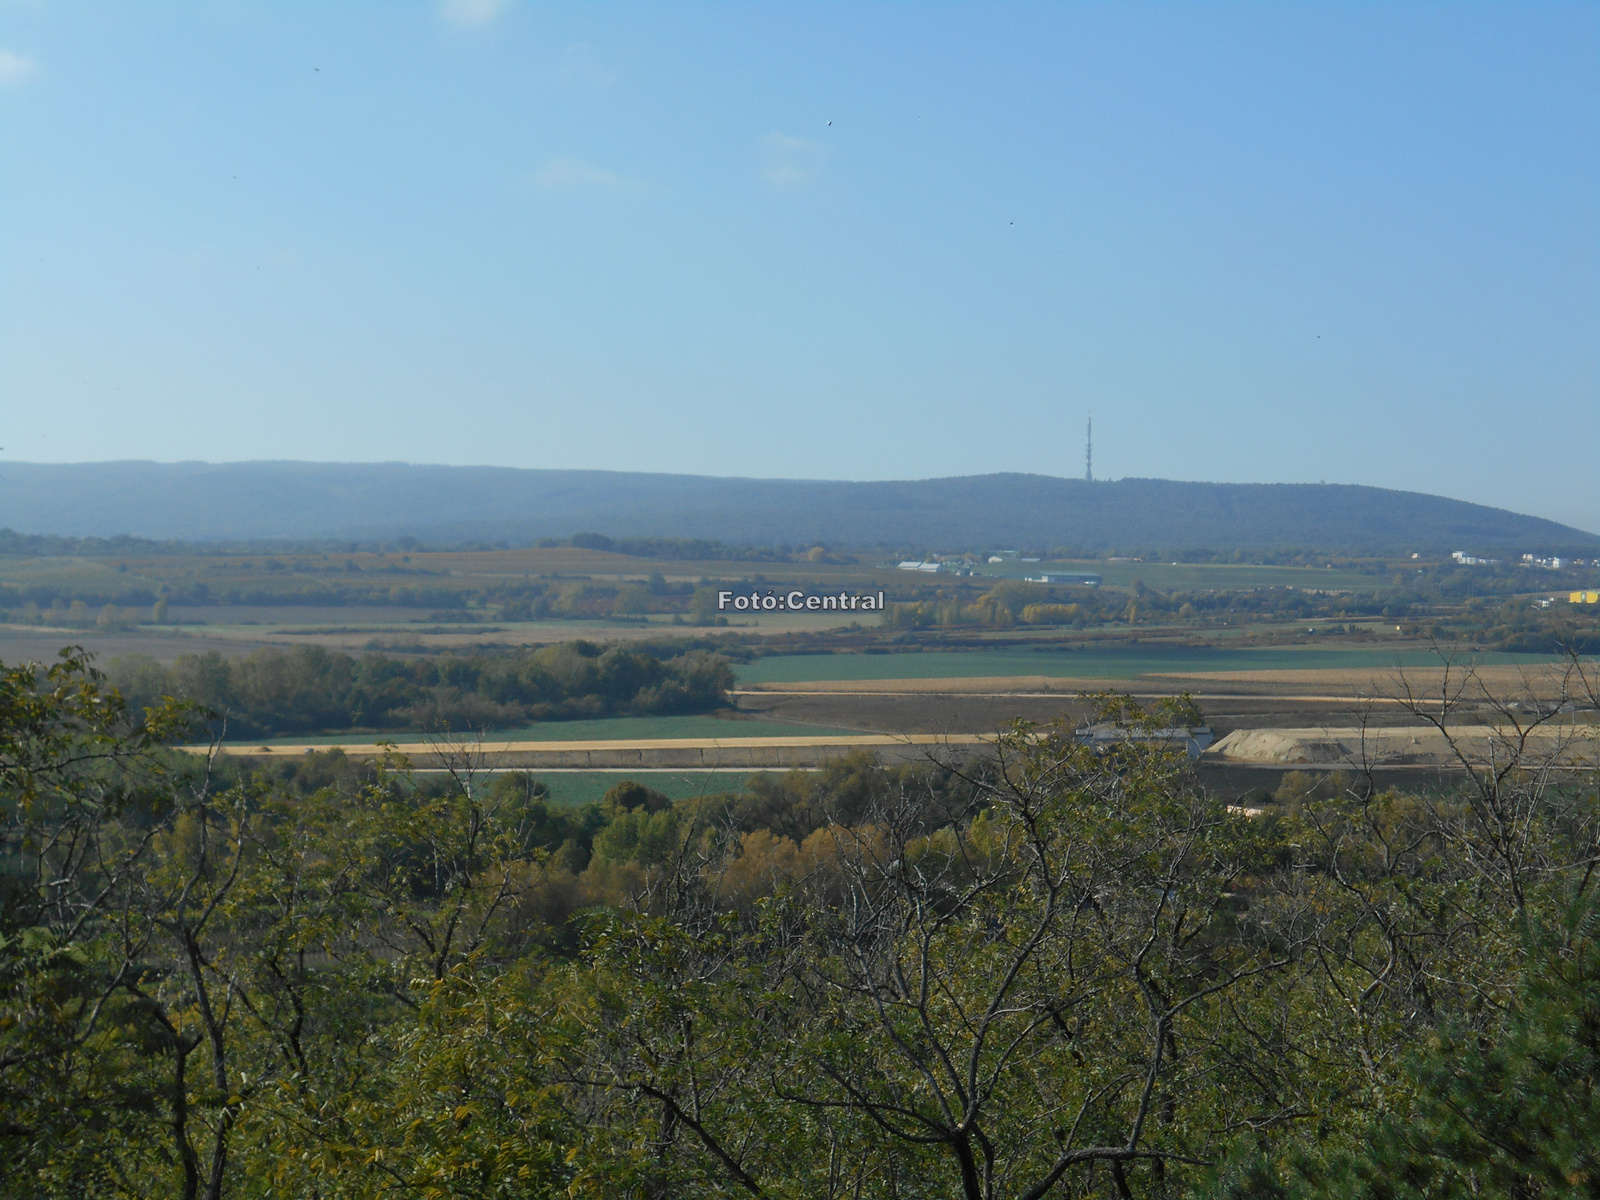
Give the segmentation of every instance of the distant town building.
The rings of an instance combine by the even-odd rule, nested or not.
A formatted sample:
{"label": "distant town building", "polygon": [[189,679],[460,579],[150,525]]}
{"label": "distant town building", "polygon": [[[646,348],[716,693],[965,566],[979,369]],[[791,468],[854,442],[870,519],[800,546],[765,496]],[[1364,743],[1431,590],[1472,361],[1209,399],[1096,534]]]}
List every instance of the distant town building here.
{"label": "distant town building", "polygon": [[903,570],[936,573],[945,569],[944,564],[936,561],[924,561],[909,560],[898,563],[898,569]]}
{"label": "distant town building", "polygon": [[1575,604],[1593,604],[1600,603],[1600,591],[1587,590],[1583,591],[1574,591],[1569,594],[1569,602]]}
{"label": "distant town building", "polygon": [[1450,556],[1457,564],[1470,566],[1485,565],[1496,565],[1500,560],[1480,558],[1469,555],[1462,551],[1456,551]]}

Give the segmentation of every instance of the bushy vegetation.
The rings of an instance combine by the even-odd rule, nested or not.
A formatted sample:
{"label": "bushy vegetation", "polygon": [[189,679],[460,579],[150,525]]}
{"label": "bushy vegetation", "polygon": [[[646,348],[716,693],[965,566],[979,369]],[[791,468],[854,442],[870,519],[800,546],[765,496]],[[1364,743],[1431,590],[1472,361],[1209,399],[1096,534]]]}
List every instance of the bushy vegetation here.
{"label": "bushy vegetation", "polygon": [[[1064,729],[1018,727],[981,763],[886,768],[859,757],[814,774],[755,778],[736,793],[676,803],[638,784],[619,784],[602,804],[560,812],[526,774],[478,775],[464,751],[442,781],[327,754],[253,774],[161,750],[186,715],[170,703],[135,719],[81,660],[0,673],[0,1157],[0,1195],[21,1197],[520,1196],[1390,1197],[1591,1195],[1599,1175],[1600,921],[1594,882],[1600,809],[1593,778],[1514,758],[1429,794],[1378,790],[1358,777],[1288,779],[1275,812],[1251,818],[1197,787],[1181,758],[1134,740],[1101,755]],[[1109,696],[1102,716],[1136,725],[1168,718]]]}
{"label": "bushy vegetation", "polygon": [[884,625],[897,630],[974,626],[1050,625],[1082,629],[1119,624],[1191,624],[1195,626],[1334,617],[1353,621],[1409,618],[1416,609],[1415,601],[1390,593],[1330,593],[1286,587],[1215,590],[1154,590],[1136,580],[1128,590],[1079,587],[1053,587],[1017,581],[1001,581],[979,594],[954,588],[926,600],[890,605]]}
{"label": "bushy vegetation", "polygon": [[734,677],[726,659],[697,650],[668,656],[641,649],[577,641],[517,654],[408,659],[373,653],[353,657],[317,646],[263,650],[231,661],[215,651],[181,657],[170,667],[148,657],[126,656],[112,661],[109,675],[136,710],[170,697],[191,701],[214,714],[207,723],[231,738],[382,730],[463,731],[488,727],[512,728],[534,721],[708,712],[724,705]]}
{"label": "bushy vegetation", "polygon": [[1427,623],[1431,633],[1441,640],[1470,641],[1500,650],[1557,654],[1569,646],[1585,654],[1600,653],[1600,605],[1569,605],[1559,600],[1548,611],[1522,598],[1501,599],[1475,596],[1467,600],[1456,610],[1432,619]]}
{"label": "bushy vegetation", "polygon": [[1436,640],[1470,642],[1498,651],[1558,654],[1571,647],[1585,654],[1600,651],[1600,606],[1569,605],[1559,593],[1554,601],[1514,593],[1541,579],[1521,570],[1478,577],[1472,570],[1446,567],[1397,575],[1387,587],[1364,590],[1324,590],[1279,586],[1232,589],[1153,589],[1136,580],[1125,590],[1001,581],[980,593],[969,587],[947,585],[925,599],[889,605],[883,625],[894,631],[907,631],[987,627],[1042,626],[1083,629],[1146,625],[1183,629],[1316,620],[1323,636],[1371,636],[1361,622],[1398,622],[1411,634],[1431,634]]}

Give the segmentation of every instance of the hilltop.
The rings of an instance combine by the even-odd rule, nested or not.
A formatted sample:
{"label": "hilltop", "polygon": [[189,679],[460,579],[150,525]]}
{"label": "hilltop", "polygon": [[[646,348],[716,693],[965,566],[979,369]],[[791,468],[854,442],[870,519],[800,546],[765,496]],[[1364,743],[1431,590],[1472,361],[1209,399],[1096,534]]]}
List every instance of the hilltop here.
{"label": "hilltop", "polygon": [[1084,550],[1305,548],[1353,553],[1538,552],[1591,555],[1600,550],[1600,536],[1536,517],[1432,495],[1352,485],[1320,484],[1217,484],[1134,478],[1096,483],[1029,474],[995,474],[915,481],[850,482],[752,479],[623,472],[307,462],[177,463],[121,462],[83,464],[0,463],[0,525],[27,534],[197,540],[415,537],[425,541],[502,540],[515,544],[591,530],[614,537],[703,538],[744,545],[921,546],[956,549],[1006,546]]}

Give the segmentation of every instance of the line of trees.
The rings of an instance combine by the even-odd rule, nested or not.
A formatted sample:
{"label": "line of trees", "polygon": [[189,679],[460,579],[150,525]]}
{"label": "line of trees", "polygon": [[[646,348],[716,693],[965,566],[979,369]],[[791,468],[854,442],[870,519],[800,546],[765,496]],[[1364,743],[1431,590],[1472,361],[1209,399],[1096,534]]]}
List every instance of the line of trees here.
{"label": "line of trees", "polygon": [[[159,747],[187,718],[176,703],[131,716],[81,659],[0,672],[0,881],[0,1195],[229,1197],[752,1196],[1025,1198],[1591,1196],[1600,1177],[1600,802],[1592,779],[1531,758],[1514,708],[1492,763],[1463,758],[1461,784],[1424,794],[1382,791],[1357,774],[1336,788],[1298,787],[1287,812],[1252,818],[1199,788],[1181,759],[1137,739],[1098,754],[1060,727],[1014,729],[984,761],[887,770],[860,759],[806,781],[763,779],[739,794],[674,804],[638,785],[619,786],[600,811],[559,814],[526,776],[484,777],[463,745],[442,784],[413,777],[401,762],[332,770],[323,787],[173,758]],[[1413,708],[1449,731],[1470,679]],[[1172,716],[1108,697],[1102,715],[1135,727]],[[1576,662],[1567,681],[1596,699],[1593,674]]]}
{"label": "line of trees", "polygon": [[169,666],[145,656],[122,656],[109,663],[110,677],[136,711],[171,697],[191,701],[214,714],[212,725],[232,738],[385,730],[464,731],[488,727],[513,728],[536,721],[709,712],[725,705],[734,675],[725,657],[695,650],[679,653],[576,641],[522,653],[411,659],[372,653],[354,657],[318,646],[260,650],[244,658],[228,659],[216,651],[184,656]]}
{"label": "line of trees", "polygon": [[1584,654],[1600,654],[1600,609],[1589,605],[1569,605],[1564,598],[1557,599],[1548,611],[1525,599],[1497,600],[1485,597],[1468,598],[1457,610],[1432,618],[1429,631],[1438,639],[1469,641],[1504,651],[1547,653],[1560,653],[1569,646]]}
{"label": "line of trees", "polygon": [[891,629],[904,630],[970,625],[1004,627],[1020,624],[1058,625],[1086,628],[1118,623],[1242,622],[1330,617],[1355,620],[1410,618],[1420,607],[1413,600],[1380,593],[1325,593],[1286,587],[1267,587],[1231,590],[1155,590],[1136,580],[1128,590],[1081,587],[1057,587],[1007,580],[979,594],[955,587],[928,599],[890,605],[884,623]]}

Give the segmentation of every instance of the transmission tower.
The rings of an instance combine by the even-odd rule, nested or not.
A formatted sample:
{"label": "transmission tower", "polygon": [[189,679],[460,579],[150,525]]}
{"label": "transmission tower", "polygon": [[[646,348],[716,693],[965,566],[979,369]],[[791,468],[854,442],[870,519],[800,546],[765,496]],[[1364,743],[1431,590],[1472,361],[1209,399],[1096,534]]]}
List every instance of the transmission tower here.
{"label": "transmission tower", "polygon": [[1086,449],[1085,482],[1093,483],[1092,464],[1092,413],[1088,418],[1086,437]]}

